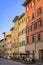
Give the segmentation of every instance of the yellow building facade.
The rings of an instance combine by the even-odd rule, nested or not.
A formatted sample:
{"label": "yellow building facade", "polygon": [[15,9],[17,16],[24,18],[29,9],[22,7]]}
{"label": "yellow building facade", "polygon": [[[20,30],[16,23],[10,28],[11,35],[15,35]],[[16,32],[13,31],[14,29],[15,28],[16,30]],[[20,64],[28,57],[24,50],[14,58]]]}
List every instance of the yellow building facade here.
{"label": "yellow building facade", "polygon": [[14,38],[15,42],[15,46],[14,44],[15,48],[15,53],[18,54],[19,50],[18,51],[19,46],[18,48],[18,41],[19,43],[18,38],[18,31],[19,33],[18,21],[19,16],[16,16],[13,21],[14,22],[15,30],[15,34],[14,32],[15,36]]}
{"label": "yellow building facade", "polygon": [[6,58],[8,58],[9,59],[12,55],[12,50],[11,52],[12,46],[11,36],[11,32],[4,32],[4,34],[3,32],[4,36],[5,48],[5,54]]}
{"label": "yellow building facade", "polygon": [[4,57],[4,48],[5,50],[4,45],[4,39],[1,39],[0,42],[0,57]]}
{"label": "yellow building facade", "polygon": [[15,27],[12,27],[10,31],[11,31],[11,35],[12,45],[12,56],[14,54],[15,50],[14,49],[15,41],[14,37],[15,39]]}
{"label": "yellow building facade", "polygon": [[26,17],[24,13],[19,17],[19,53],[22,54],[20,53],[25,53],[25,49],[26,41]]}

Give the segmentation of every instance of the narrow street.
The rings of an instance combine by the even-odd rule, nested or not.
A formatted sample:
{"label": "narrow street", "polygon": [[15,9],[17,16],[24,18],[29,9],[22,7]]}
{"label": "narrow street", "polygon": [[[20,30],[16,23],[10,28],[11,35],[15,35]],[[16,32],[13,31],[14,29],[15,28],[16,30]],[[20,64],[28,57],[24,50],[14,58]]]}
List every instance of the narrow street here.
{"label": "narrow street", "polygon": [[[4,59],[0,58],[0,65],[26,65],[26,64],[23,64],[13,61],[6,59]],[[43,65],[43,63],[37,63],[35,64],[27,64],[27,65]]]}

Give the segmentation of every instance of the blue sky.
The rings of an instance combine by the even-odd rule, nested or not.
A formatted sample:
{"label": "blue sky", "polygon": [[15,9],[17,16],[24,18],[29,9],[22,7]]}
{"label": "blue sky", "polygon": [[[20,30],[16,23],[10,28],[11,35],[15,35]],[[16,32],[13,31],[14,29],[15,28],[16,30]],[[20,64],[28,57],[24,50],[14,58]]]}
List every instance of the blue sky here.
{"label": "blue sky", "polygon": [[3,33],[2,35],[3,32],[8,32],[14,24],[13,23],[12,21],[16,15],[21,15],[25,10],[25,9],[22,5],[25,0],[0,0],[0,39],[4,38],[3,37]]}

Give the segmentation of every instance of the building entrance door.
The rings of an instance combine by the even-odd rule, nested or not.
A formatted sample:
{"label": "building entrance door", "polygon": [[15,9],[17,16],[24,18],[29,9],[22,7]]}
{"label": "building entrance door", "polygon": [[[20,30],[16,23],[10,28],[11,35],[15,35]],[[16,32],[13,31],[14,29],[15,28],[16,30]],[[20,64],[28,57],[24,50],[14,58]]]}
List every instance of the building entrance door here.
{"label": "building entrance door", "polygon": [[43,61],[43,50],[39,50],[39,57],[40,61]]}

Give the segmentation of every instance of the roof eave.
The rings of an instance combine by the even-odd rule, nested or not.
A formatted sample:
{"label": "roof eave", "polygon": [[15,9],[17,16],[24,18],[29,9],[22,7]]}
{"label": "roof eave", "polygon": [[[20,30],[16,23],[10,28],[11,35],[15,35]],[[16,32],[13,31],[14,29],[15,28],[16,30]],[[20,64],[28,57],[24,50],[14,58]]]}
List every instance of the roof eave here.
{"label": "roof eave", "polygon": [[11,31],[15,28],[13,27],[9,30]]}
{"label": "roof eave", "polygon": [[19,18],[19,21],[25,14],[24,12]]}
{"label": "roof eave", "polygon": [[16,19],[17,21],[19,16],[16,16],[13,21],[14,22],[16,22]]}
{"label": "roof eave", "polygon": [[4,34],[5,34],[5,32],[1,33]]}
{"label": "roof eave", "polygon": [[22,5],[22,6],[26,7],[26,5],[32,0],[26,0]]}

